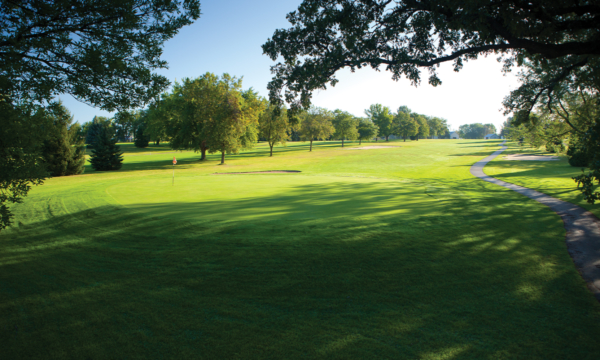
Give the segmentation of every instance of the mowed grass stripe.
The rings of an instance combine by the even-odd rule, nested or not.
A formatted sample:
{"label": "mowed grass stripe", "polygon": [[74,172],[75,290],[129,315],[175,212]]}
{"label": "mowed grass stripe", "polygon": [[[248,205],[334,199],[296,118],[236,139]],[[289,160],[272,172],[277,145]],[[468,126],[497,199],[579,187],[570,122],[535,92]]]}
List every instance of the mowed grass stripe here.
{"label": "mowed grass stripe", "polygon": [[[600,349],[600,308],[585,287],[565,249],[561,219],[539,203],[469,176],[468,166],[499,147],[496,141],[422,141],[394,143],[398,149],[340,150],[338,144],[323,142],[310,154],[304,144],[291,144],[269,159],[265,146],[226,159],[228,165],[218,167],[216,154],[205,163],[197,163],[198,154],[182,153],[176,168],[175,186],[171,186],[172,154],[139,155],[121,171],[55,179],[35,189],[17,211],[21,225],[0,235],[0,332],[5,358],[293,358],[360,359],[368,358],[479,359],[492,358],[593,359]],[[302,170],[301,174],[209,176],[214,172],[267,170],[271,169]]]}

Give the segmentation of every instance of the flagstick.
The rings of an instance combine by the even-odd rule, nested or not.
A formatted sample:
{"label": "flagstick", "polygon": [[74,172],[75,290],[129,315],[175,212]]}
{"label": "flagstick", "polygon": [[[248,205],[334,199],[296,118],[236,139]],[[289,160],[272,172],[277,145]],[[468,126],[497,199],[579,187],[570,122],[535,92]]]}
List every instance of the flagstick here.
{"label": "flagstick", "polygon": [[173,164],[173,173],[172,186],[174,186],[174,177],[175,173],[174,172],[175,167]]}

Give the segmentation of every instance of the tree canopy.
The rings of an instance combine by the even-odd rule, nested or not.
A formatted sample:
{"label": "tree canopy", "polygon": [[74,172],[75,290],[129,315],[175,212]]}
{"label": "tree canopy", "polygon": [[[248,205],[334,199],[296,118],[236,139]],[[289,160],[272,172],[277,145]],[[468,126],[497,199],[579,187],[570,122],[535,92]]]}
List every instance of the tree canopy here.
{"label": "tree canopy", "polygon": [[326,109],[312,106],[306,113],[301,123],[300,138],[304,141],[310,141],[310,147],[309,151],[312,151],[312,142],[316,139],[324,140],[333,134],[335,130],[332,124],[333,115],[332,112]]}
{"label": "tree canopy", "polygon": [[338,82],[335,75],[338,70],[348,67],[351,71],[366,67],[391,71],[394,81],[406,76],[415,86],[421,82],[420,68],[428,68],[429,82],[433,87],[442,83],[435,70],[439,64],[450,61],[458,72],[467,61],[482,55],[497,54],[503,57],[506,72],[515,64],[536,63],[541,71],[522,78],[524,84],[507,98],[505,106],[509,112],[530,111],[544,93],[551,100],[553,91],[562,83],[598,83],[600,8],[596,1],[579,0],[567,2],[556,0],[525,2],[518,0],[501,1],[417,0],[375,0],[369,1],[347,0],[305,0],[296,11],[289,13],[287,17],[292,26],[288,29],[278,29],[261,48],[274,61],[283,60],[272,67],[274,78],[268,85],[271,101],[287,101],[293,108],[309,106],[312,92]]}
{"label": "tree canopy", "polygon": [[359,146],[362,142],[362,140],[366,140],[371,139],[377,136],[379,130],[377,126],[369,119],[360,118],[359,120],[358,129],[357,127],[358,132]]}
{"label": "tree canopy", "polygon": [[0,1],[0,93],[9,95],[11,99],[26,99],[36,102],[48,101],[56,95],[67,93],[84,102],[110,111],[141,106],[160,93],[169,83],[166,77],[152,72],[156,69],[165,68],[167,63],[160,59],[163,43],[177,34],[180,28],[191,23],[200,16],[199,0],[174,0],[170,1],[154,0],[112,0],[88,2],[74,1],[24,0],[18,2]]}
{"label": "tree canopy", "polygon": [[389,136],[394,133],[393,116],[391,110],[387,107],[380,104],[372,104],[369,108],[365,110],[365,113],[374,124],[378,126],[379,130],[378,135],[384,137],[388,141]]}
{"label": "tree canopy", "polygon": [[351,114],[347,112],[337,109],[339,110],[334,111],[334,117],[332,121],[335,131],[332,138],[342,140],[342,147],[344,147],[344,140],[353,140],[359,137],[358,128],[358,120]]}
{"label": "tree canopy", "polygon": [[395,117],[396,130],[395,131],[398,135],[402,137],[405,142],[407,138],[418,135],[419,125],[416,120],[407,113],[399,111]]}
{"label": "tree canopy", "polygon": [[270,156],[273,156],[273,146],[279,143],[286,145],[285,144],[288,137],[287,132],[288,128],[287,109],[284,107],[279,109],[279,111],[275,111],[276,105],[268,104],[265,110],[259,117],[259,125],[260,137],[267,141],[270,149]]}
{"label": "tree canopy", "polygon": [[459,133],[461,138],[466,139],[483,139],[487,135],[491,133],[496,133],[495,125],[491,124],[474,123],[472,124],[464,124],[459,127]]}

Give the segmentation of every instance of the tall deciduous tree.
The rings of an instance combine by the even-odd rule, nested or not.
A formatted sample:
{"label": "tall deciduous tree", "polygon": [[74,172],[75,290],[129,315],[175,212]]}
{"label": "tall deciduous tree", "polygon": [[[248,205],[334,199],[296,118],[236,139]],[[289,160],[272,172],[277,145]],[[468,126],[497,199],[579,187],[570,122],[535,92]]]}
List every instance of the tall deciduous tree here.
{"label": "tall deciduous tree", "polygon": [[45,111],[46,115],[53,126],[47,130],[46,137],[43,142],[42,152],[45,166],[48,172],[51,176],[60,176],[80,174],[84,171],[85,159],[85,149],[84,140],[78,123],[73,123],[73,118],[67,108],[60,102],[54,102],[49,105]]}
{"label": "tall deciduous tree", "polygon": [[352,140],[357,139],[359,135],[357,127],[358,125],[358,121],[352,114],[337,109],[334,113],[334,117],[332,121],[335,131],[333,135],[334,139],[338,139],[342,140],[342,147],[344,147],[344,139]]}
{"label": "tall deciduous tree", "polygon": [[305,141],[310,141],[310,151],[312,151],[312,144],[315,139],[322,140],[327,138],[332,135],[335,130],[331,122],[333,118],[333,114],[329,111],[323,108],[311,107],[306,113],[302,121],[300,132],[300,138]]}
{"label": "tall deciduous tree", "polygon": [[363,140],[371,139],[377,136],[379,130],[377,126],[370,119],[360,118],[358,126],[359,142],[359,146]]}
{"label": "tall deciduous tree", "polygon": [[386,141],[388,141],[389,136],[393,134],[393,116],[389,108],[384,106],[380,104],[374,104],[369,107],[370,108],[365,110],[365,113],[373,123],[377,125],[379,129],[379,136],[385,137]]}
{"label": "tall deciduous tree", "polygon": [[426,119],[424,116],[416,114],[413,113],[414,117],[414,119],[418,125],[418,130],[416,135],[416,139],[418,142],[419,138],[419,137],[424,138],[425,138],[429,136],[430,130]]}
{"label": "tall deciduous tree", "polygon": [[395,123],[397,124],[396,133],[404,139],[404,143],[406,140],[406,138],[417,135],[419,128],[419,124],[407,113],[399,111],[395,117]]}
{"label": "tall deciduous tree", "polygon": [[225,164],[225,154],[238,153],[241,148],[247,148],[252,146],[257,137],[258,118],[266,105],[266,101],[260,100],[254,91],[251,90],[241,93],[242,80],[225,73],[220,79],[211,74],[206,74],[209,81],[210,96],[205,99],[209,105],[205,110],[203,130],[206,137],[206,144],[209,153],[221,152],[221,164]]}
{"label": "tall deciduous tree", "polygon": [[440,137],[445,135],[448,131],[447,122],[446,120],[435,117],[427,117],[427,123],[429,127],[430,131],[430,136],[435,137]]}
{"label": "tall deciduous tree", "polygon": [[268,143],[270,150],[270,156],[273,156],[273,146],[280,143],[285,145],[288,135],[287,136],[288,124],[287,111],[285,107],[280,108],[279,111],[275,111],[275,105],[269,103],[264,112],[259,116],[259,122],[260,136]]}

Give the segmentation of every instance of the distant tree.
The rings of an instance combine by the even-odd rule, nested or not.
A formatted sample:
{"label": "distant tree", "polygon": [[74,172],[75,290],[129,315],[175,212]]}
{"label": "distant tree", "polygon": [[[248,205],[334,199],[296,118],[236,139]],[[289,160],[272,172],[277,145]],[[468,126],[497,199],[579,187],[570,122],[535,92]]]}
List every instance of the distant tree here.
{"label": "distant tree", "polygon": [[358,130],[359,138],[358,136],[359,142],[359,146],[363,140],[371,139],[377,136],[379,130],[377,126],[369,119],[362,118],[359,119]]}
{"label": "distant tree", "polygon": [[444,135],[447,130],[447,123],[443,120],[439,118],[435,117],[426,117],[427,123],[429,127],[431,137],[440,137]]}
{"label": "distant tree", "polygon": [[136,131],[134,145],[138,148],[144,148],[148,147],[150,139],[150,138],[151,137],[146,134],[146,130],[144,125],[140,125],[142,126],[138,126]]}
{"label": "distant tree", "polygon": [[487,135],[491,133],[496,133],[495,125],[491,124],[474,123],[472,124],[464,124],[459,127],[459,133],[461,138],[468,139],[483,139]]}
{"label": "distant tree", "polygon": [[[241,106],[245,129],[240,138],[240,148],[247,149],[251,149],[258,142],[259,132],[260,134],[259,121],[260,116],[265,110],[269,103],[264,97],[259,96],[258,92],[251,88],[241,92],[242,101]],[[234,153],[238,153],[236,149]]]}
{"label": "distant tree", "polygon": [[428,135],[429,137],[430,130],[425,117],[421,115],[415,115],[414,118],[418,125],[418,131],[416,135],[416,139],[418,142],[419,138],[420,137],[425,139]]}
{"label": "distant tree", "polygon": [[242,93],[241,88],[242,80],[225,73],[220,79],[212,74],[207,74],[211,89],[210,108],[206,109],[207,121],[205,125],[206,143],[209,153],[221,152],[221,165],[225,164],[225,154],[237,154],[241,148],[249,148],[257,138],[258,130],[258,119],[266,105],[266,100],[260,99],[252,89]]}
{"label": "distant tree", "polygon": [[379,136],[385,137],[386,141],[388,141],[389,136],[393,134],[393,116],[389,108],[384,106],[380,104],[374,104],[369,107],[370,108],[365,110],[365,113],[374,124],[378,126],[379,130]]}
{"label": "distant tree", "polygon": [[264,112],[259,117],[259,122],[260,136],[268,143],[270,150],[270,156],[273,156],[273,146],[280,143],[284,146],[288,137],[287,133],[288,127],[287,111],[285,107],[280,108],[279,112],[275,112],[276,105],[268,104]]}
{"label": "distant tree", "polygon": [[168,141],[169,139],[167,126],[168,122],[167,120],[160,111],[155,111],[157,102],[153,102],[147,109],[139,111],[139,123],[144,124],[145,128],[145,133],[149,136],[149,140],[154,142],[155,146],[160,146],[161,141]]}
{"label": "distant tree", "polygon": [[396,133],[400,136],[406,141],[406,138],[417,135],[419,129],[419,125],[416,120],[411,117],[408,113],[402,112],[399,111],[396,115],[395,120],[396,118],[397,128]]}
{"label": "distant tree", "polygon": [[406,106],[404,105],[399,107],[397,112],[400,113],[398,112],[403,112],[410,115],[413,112]]}
{"label": "distant tree", "polygon": [[358,127],[358,120],[350,113],[339,110],[334,110],[334,117],[332,123],[335,129],[333,136],[334,139],[338,139],[342,140],[342,147],[344,147],[344,139],[352,140],[357,139],[359,135],[357,127]]}
{"label": "distant tree", "polygon": [[316,107],[311,107],[307,112],[302,122],[302,126],[300,132],[300,138],[305,141],[310,141],[310,151],[312,151],[312,142],[316,139],[322,140],[327,138],[332,135],[335,130],[331,122],[333,118],[333,114],[329,111],[325,109]]}
{"label": "distant tree", "polygon": [[225,154],[238,153],[240,149],[252,147],[258,137],[258,118],[266,106],[266,100],[259,97],[257,93],[251,89],[245,91],[241,90],[241,79],[225,74],[221,77],[215,75],[211,73],[207,73],[195,79],[184,78],[182,83],[175,83],[171,93],[163,94],[160,101],[150,106],[149,112],[150,128],[157,129],[165,129],[166,135],[170,140],[170,146],[177,150],[192,150],[201,153],[201,160],[206,159],[206,152],[210,153],[221,152],[221,163],[224,164]]}
{"label": "distant tree", "polygon": [[104,171],[117,170],[121,168],[123,159],[119,146],[116,145],[117,140],[107,123],[101,123],[99,122],[92,125],[91,129],[95,129],[96,137],[95,135],[94,147],[90,159],[91,166],[97,171]]}
{"label": "distant tree", "polygon": [[131,138],[133,138],[136,131],[135,126],[136,118],[133,111],[119,111],[114,115],[113,120],[113,125],[115,129],[115,135],[119,141],[127,141]]}
{"label": "distant tree", "polygon": [[45,166],[48,172],[52,176],[62,176],[80,174],[84,171],[85,159],[85,151],[84,140],[80,131],[80,125],[77,123],[73,124],[73,117],[60,101],[51,103],[47,108],[45,112],[52,126],[47,133],[43,142],[42,151]]}

